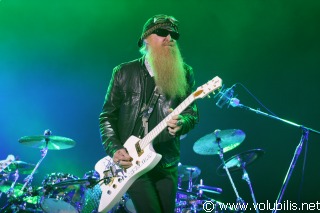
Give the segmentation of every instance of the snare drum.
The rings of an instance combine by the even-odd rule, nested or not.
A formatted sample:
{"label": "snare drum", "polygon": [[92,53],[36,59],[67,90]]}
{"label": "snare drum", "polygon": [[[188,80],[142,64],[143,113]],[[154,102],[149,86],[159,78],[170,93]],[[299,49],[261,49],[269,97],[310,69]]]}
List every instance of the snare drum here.
{"label": "snare drum", "polygon": [[43,195],[40,202],[40,205],[44,212],[49,213],[60,213],[65,212],[72,213],[76,213],[80,212],[82,197],[83,199],[84,190],[83,186],[76,181],[80,179],[72,174],[60,173],[53,173],[46,176],[42,183],[44,190]]}

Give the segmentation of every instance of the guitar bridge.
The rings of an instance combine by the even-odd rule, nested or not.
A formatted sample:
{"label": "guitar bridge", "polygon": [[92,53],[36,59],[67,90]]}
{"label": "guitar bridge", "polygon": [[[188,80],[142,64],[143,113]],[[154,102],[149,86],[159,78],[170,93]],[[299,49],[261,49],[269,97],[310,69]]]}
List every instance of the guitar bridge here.
{"label": "guitar bridge", "polygon": [[136,151],[139,157],[145,152],[141,149],[140,144],[138,141],[135,145]]}

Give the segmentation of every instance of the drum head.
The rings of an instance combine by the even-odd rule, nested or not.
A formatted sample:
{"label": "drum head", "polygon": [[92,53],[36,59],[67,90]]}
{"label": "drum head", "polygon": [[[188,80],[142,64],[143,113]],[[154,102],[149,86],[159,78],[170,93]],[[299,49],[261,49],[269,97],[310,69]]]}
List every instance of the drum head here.
{"label": "drum head", "polygon": [[81,207],[81,203],[83,199],[84,191],[84,186],[81,185],[82,181],[77,177],[71,174],[63,173],[53,173],[44,178],[43,184],[44,192],[40,202],[40,205],[44,212],[49,213],[78,213]]}
{"label": "drum head", "polygon": [[45,212],[56,213],[78,213],[78,211],[73,206],[66,202],[62,200],[58,200],[53,198],[47,198],[41,203],[41,207]]}

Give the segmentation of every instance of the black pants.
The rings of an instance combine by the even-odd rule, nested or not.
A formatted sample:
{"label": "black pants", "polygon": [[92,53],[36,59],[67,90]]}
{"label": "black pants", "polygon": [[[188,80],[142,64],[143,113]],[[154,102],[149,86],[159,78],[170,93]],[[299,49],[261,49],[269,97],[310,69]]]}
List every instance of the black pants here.
{"label": "black pants", "polygon": [[159,212],[168,213],[173,213],[175,208],[175,201],[177,189],[177,182],[178,170],[177,166],[170,167],[166,168],[161,168],[157,166],[136,180],[129,189],[128,193],[133,202],[135,208],[138,213],[155,213]]}

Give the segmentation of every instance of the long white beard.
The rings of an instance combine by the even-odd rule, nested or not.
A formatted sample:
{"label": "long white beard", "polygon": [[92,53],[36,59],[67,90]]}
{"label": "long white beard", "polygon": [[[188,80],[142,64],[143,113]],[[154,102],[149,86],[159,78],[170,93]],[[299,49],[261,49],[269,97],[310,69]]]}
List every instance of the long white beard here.
{"label": "long white beard", "polygon": [[183,64],[183,60],[179,49],[177,45],[173,47],[167,47],[163,46],[157,47],[149,47],[149,51],[146,56],[149,63],[154,73],[155,77],[155,82],[158,87],[163,94],[171,98],[180,97],[185,97],[188,85],[187,84],[184,67]]}

